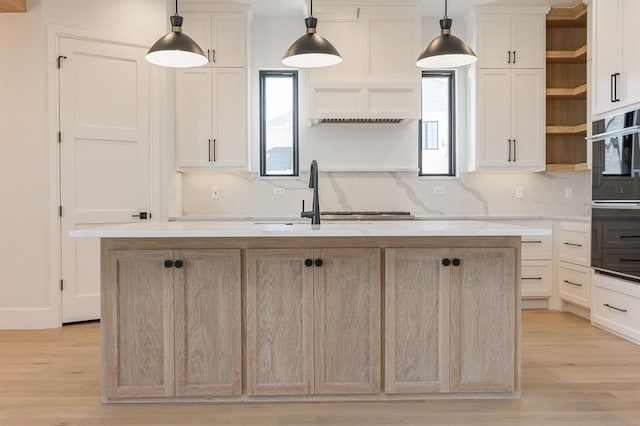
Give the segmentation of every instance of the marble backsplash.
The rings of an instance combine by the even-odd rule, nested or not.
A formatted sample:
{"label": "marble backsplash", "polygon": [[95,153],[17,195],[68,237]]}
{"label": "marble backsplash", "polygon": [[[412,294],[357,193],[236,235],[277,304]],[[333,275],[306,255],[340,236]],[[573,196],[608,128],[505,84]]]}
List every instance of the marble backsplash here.
{"label": "marble backsplash", "polygon": [[[437,178],[417,177],[414,173],[390,172],[323,172],[320,164],[320,202],[322,211],[338,211],[361,210],[410,211],[413,215],[443,218],[452,217],[552,217],[589,216],[589,172],[563,173],[466,173],[457,178]],[[312,190],[308,188],[308,173],[303,173],[297,178],[264,178],[252,173],[185,173],[182,178],[182,216],[253,217],[275,218],[299,216],[304,198],[307,210],[311,208]],[[220,198],[212,199],[212,187],[219,188]],[[516,187],[523,187],[523,198],[516,198]],[[444,194],[433,195],[436,187],[443,188]],[[566,188],[571,188],[572,198],[566,198]]]}

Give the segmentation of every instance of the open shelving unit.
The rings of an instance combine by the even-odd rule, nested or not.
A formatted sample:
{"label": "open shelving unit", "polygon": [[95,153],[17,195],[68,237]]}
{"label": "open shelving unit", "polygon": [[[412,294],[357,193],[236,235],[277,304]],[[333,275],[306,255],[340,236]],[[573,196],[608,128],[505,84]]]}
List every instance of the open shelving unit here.
{"label": "open shelving unit", "polygon": [[587,132],[587,73],[586,64],[587,42],[587,6],[581,2],[572,8],[552,8],[547,16],[546,38],[547,42],[546,61],[546,157],[546,171],[576,171],[587,170],[587,145],[585,139]]}

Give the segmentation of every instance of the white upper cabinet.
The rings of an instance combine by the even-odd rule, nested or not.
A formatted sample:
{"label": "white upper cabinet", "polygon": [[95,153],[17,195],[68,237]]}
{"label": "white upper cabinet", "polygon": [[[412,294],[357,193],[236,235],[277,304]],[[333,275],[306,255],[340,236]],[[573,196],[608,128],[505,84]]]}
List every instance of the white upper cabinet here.
{"label": "white upper cabinet", "polygon": [[477,21],[478,29],[478,68],[544,68],[545,52],[545,25],[544,14],[540,13],[523,14],[499,13],[479,13]]}
{"label": "white upper cabinet", "polygon": [[188,11],[185,3],[185,11],[180,13],[184,19],[183,28],[184,32],[197,42],[208,57],[209,61],[208,66],[219,67],[246,67],[246,25],[247,15],[246,11],[230,11],[226,10],[204,11]]}
{"label": "white upper cabinet", "polygon": [[640,37],[640,29],[637,20],[640,15],[640,3],[636,0],[595,0],[593,4],[594,41],[593,60],[594,71],[593,76],[593,115],[600,115],[631,106],[640,102],[640,47],[637,42]]}

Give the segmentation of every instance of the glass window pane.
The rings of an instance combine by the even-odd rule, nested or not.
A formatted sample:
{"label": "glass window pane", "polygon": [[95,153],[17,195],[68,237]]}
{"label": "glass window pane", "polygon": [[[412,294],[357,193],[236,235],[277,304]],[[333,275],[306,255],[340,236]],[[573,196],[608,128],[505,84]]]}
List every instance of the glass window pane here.
{"label": "glass window pane", "polygon": [[261,73],[261,153],[261,172],[262,176],[275,175],[283,175],[288,176],[297,175],[297,162],[294,157],[297,153],[297,102],[296,98],[297,73],[270,71]]}
{"label": "glass window pane", "polygon": [[424,72],[422,80],[422,108],[420,152],[420,175],[454,175],[452,156],[453,154],[452,126],[453,114],[452,96],[453,90],[453,72],[437,71],[439,72]]}

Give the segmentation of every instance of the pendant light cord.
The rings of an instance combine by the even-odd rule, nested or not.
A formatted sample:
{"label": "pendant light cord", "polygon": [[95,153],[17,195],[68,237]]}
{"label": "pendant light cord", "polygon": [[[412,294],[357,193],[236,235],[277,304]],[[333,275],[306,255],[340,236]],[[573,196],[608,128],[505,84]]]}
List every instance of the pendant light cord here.
{"label": "pendant light cord", "polygon": [[444,18],[447,19],[447,2],[448,4],[447,0],[445,0],[445,9]]}
{"label": "pendant light cord", "polygon": [[176,0],[175,13],[176,16],[178,16],[178,0]]}
{"label": "pendant light cord", "polygon": [[313,0],[310,0],[310,16],[313,16]]}

